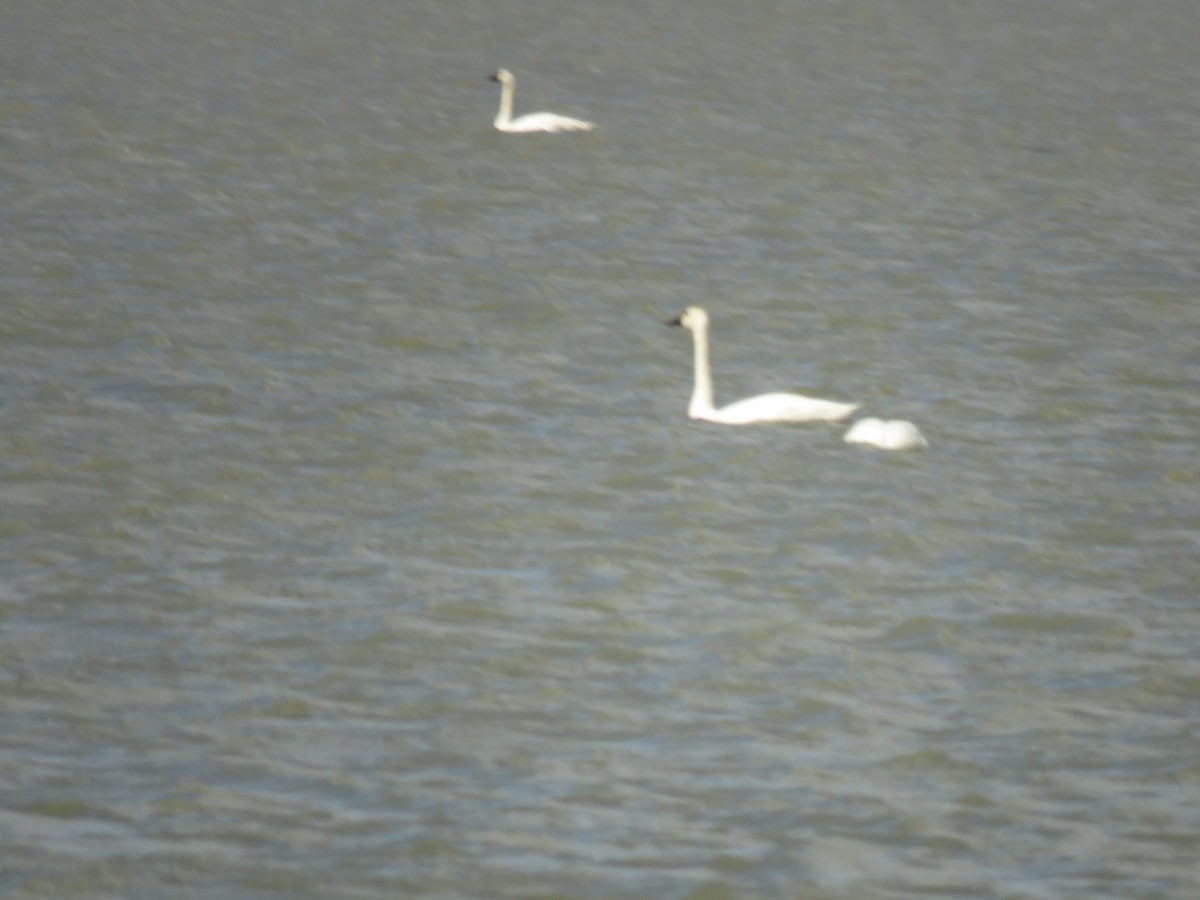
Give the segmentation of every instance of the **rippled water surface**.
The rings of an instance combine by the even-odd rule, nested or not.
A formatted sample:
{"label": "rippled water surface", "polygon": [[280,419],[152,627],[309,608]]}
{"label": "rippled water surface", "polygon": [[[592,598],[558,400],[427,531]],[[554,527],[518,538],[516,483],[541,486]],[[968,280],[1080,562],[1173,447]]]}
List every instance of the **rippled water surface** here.
{"label": "rippled water surface", "polygon": [[[1200,399],[1200,21],[1191,2],[942,2],[608,3],[258,3],[9,3],[0,35],[0,239],[0,894],[6,897],[1163,898],[1200,896]],[[711,311],[718,400],[790,386],[919,423],[930,450],[892,454],[843,444],[837,425],[726,428],[689,422],[690,336],[662,322],[692,303]],[[591,135],[505,137],[492,130],[498,65],[517,73],[517,112],[544,108],[597,121]]]}

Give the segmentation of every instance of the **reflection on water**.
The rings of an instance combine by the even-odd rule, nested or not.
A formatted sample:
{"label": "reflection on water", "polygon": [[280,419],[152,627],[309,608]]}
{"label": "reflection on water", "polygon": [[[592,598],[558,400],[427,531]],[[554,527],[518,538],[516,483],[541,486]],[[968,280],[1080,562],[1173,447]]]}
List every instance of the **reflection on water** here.
{"label": "reflection on water", "polygon": [[[441,4],[419,12],[364,0],[330,9],[118,4],[69,16],[43,5],[12,10],[0,41],[5,257],[0,342],[0,550],[0,771],[6,896],[444,896],[1165,897],[1197,894],[1198,487],[1197,414],[1196,18],[1188,6],[871,4],[761,8],[611,4],[589,7]],[[690,347],[660,322],[691,303],[712,309],[718,401],[781,388],[863,401],[870,414],[915,420],[933,445],[925,454],[887,454],[843,445],[839,425],[726,428],[689,422]],[[505,137],[491,129],[497,65],[519,75],[522,108],[584,109],[599,127],[588,135]]]}

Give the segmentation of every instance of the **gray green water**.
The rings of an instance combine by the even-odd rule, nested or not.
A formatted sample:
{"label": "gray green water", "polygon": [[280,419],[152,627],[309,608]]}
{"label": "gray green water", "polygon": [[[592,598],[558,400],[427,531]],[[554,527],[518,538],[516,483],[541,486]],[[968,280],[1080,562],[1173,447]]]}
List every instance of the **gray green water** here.
{"label": "gray green water", "polygon": [[[1200,20],[1190,2],[891,2],[665,3],[263,3],[9,3],[0,40],[0,895],[11,897],[1163,898],[1200,896],[1200,461],[1200,196]],[[933,444],[928,453],[890,454],[845,446],[830,425],[735,429],[689,423],[690,345],[661,320],[694,303],[711,310],[718,400],[792,386],[917,422]],[[544,108],[597,121],[592,135],[511,137],[492,132],[498,65],[517,73],[517,112]]]}

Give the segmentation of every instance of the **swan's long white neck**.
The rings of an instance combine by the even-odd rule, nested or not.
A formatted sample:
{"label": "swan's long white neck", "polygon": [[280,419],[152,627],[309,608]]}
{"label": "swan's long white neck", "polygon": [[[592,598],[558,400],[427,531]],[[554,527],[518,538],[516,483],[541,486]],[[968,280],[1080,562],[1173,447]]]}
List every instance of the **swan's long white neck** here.
{"label": "swan's long white neck", "polygon": [[502,128],[510,124],[512,120],[515,88],[512,82],[506,81],[501,81],[501,97],[499,110],[494,122],[494,127],[498,128]]}
{"label": "swan's long white neck", "polygon": [[713,388],[711,375],[707,323],[692,327],[694,351],[694,387],[688,410],[689,418],[706,418],[714,412]]}

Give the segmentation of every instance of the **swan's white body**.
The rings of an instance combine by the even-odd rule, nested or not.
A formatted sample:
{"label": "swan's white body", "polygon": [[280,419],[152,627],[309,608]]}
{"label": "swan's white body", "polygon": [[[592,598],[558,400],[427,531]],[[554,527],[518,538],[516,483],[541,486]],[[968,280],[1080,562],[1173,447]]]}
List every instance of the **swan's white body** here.
{"label": "swan's white body", "polygon": [[501,83],[501,97],[499,110],[494,122],[495,128],[503,132],[521,133],[572,131],[590,131],[596,126],[591,122],[547,112],[530,113],[514,119],[512,114],[515,89],[515,78],[512,73],[504,69],[500,69],[489,79]]}
{"label": "swan's white body", "polygon": [[775,422],[840,421],[859,409],[859,404],[831,401],[790,393],[770,393],[747,398],[718,409],[713,404],[713,388],[709,358],[708,339],[709,316],[703,308],[690,307],[677,317],[666,324],[683,326],[692,332],[694,348],[694,386],[688,410],[689,418],[722,424],[735,425]]}
{"label": "swan's white body", "polygon": [[886,420],[870,417],[859,420],[845,433],[844,440],[849,443],[867,445],[890,450],[924,449],[929,446],[928,442],[915,425],[907,420]]}

